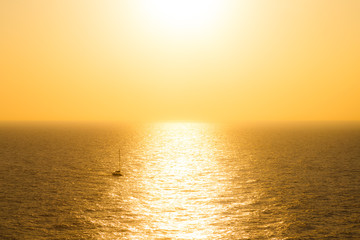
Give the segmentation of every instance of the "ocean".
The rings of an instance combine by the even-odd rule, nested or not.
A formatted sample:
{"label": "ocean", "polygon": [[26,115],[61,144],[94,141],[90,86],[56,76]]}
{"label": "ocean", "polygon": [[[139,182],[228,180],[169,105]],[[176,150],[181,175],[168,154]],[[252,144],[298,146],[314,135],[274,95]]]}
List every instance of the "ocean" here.
{"label": "ocean", "polygon": [[[54,123],[1,123],[0,128],[0,239],[360,239],[360,124],[339,124],[339,123],[251,125],[241,126],[198,123],[157,123],[137,125],[117,125]],[[120,153],[120,169],[123,176],[113,176],[112,172],[119,169],[119,149]]]}

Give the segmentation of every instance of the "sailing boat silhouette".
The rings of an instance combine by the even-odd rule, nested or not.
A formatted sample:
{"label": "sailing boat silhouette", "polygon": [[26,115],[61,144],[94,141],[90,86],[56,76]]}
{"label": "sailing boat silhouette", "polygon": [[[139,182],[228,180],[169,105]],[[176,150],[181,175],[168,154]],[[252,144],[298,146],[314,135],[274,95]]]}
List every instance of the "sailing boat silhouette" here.
{"label": "sailing boat silhouette", "polygon": [[120,149],[119,150],[119,170],[114,171],[112,174],[114,176],[123,176],[120,171],[121,158]]}

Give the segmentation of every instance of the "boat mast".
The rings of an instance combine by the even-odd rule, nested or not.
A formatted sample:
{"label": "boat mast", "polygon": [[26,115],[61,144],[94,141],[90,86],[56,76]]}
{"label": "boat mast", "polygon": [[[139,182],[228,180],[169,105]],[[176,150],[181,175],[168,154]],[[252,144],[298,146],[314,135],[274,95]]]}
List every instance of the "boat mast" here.
{"label": "boat mast", "polygon": [[120,148],[119,151],[119,172],[120,170],[120,161],[121,157],[120,152]]}

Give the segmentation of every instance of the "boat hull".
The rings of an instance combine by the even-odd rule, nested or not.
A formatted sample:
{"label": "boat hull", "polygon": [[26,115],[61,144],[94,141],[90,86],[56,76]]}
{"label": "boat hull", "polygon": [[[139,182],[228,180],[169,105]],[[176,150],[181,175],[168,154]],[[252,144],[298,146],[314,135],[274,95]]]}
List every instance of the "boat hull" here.
{"label": "boat hull", "polygon": [[114,176],[121,176],[123,175],[119,172],[121,171],[116,171],[111,174]]}

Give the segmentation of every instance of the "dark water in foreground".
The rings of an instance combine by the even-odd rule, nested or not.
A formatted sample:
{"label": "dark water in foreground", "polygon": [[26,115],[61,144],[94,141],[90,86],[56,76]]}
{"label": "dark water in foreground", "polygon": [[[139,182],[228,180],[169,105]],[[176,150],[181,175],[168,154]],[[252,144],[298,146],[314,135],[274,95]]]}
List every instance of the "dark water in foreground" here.
{"label": "dark water in foreground", "polygon": [[[126,126],[118,127],[55,125],[4,125],[0,126],[0,239],[360,239],[360,126],[303,126],[238,128],[201,124],[157,124],[133,127]],[[122,153],[122,177],[112,177],[111,172],[117,169],[119,147]]]}

